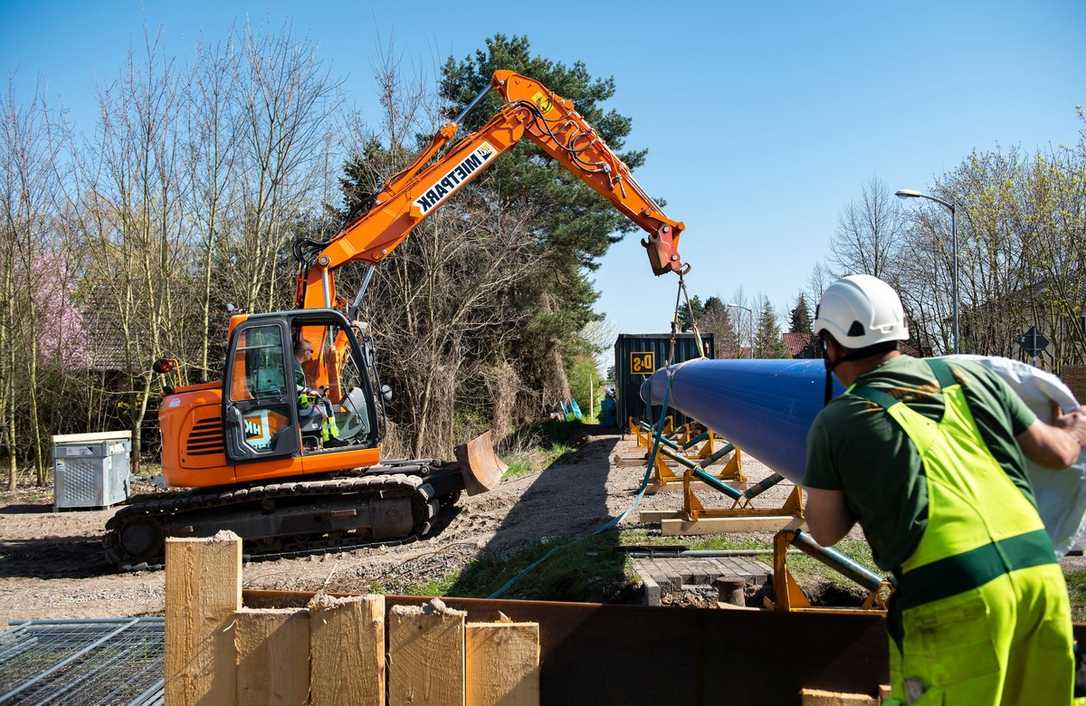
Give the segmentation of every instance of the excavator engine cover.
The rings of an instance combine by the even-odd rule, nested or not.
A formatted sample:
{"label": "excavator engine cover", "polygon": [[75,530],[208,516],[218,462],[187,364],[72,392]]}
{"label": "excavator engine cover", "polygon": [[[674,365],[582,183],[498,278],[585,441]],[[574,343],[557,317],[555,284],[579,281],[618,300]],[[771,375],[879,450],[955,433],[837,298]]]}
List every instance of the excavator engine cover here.
{"label": "excavator engine cover", "polygon": [[498,457],[493,447],[490,430],[463,444],[459,445],[454,449],[455,456],[460,465],[465,489],[470,496],[487,492],[495,488],[508,468]]}

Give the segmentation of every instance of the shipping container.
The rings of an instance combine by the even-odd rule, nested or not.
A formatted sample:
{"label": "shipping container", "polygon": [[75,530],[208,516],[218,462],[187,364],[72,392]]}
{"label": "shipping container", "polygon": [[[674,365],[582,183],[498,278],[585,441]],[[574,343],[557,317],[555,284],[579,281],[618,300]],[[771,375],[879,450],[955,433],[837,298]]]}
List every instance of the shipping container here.
{"label": "shipping container", "polygon": [[[671,333],[654,334],[619,334],[615,346],[615,366],[616,419],[621,429],[626,429],[629,416],[655,423],[660,407],[648,410],[640,398],[640,385],[658,369],[665,367],[667,363]],[[673,362],[677,363],[700,357],[693,332],[677,335]],[[713,335],[708,333],[701,336],[706,357],[713,358],[715,352]],[[674,413],[675,423],[680,424],[687,422],[687,417]]]}

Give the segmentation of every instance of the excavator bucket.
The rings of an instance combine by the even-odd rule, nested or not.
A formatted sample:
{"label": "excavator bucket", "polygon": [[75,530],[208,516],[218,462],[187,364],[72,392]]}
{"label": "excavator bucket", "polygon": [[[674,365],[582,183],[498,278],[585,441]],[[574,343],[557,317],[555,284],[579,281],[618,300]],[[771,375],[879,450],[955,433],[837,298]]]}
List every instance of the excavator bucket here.
{"label": "excavator bucket", "polygon": [[465,489],[470,496],[490,491],[497,486],[508,467],[496,454],[491,439],[491,433],[487,431],[464,444],[458,445],[454,450],[455,456],[460,465]]}

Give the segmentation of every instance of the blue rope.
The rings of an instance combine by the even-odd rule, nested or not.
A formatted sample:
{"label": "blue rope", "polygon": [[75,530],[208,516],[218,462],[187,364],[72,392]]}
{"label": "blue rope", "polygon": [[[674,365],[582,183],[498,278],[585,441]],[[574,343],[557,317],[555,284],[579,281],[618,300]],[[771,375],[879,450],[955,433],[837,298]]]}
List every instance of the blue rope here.
{"label": "blue rope", "polygon": [[654,442],[638,492],[631,504],[620,514],[610,518],[600,525],[569,542],[556,545],[516,574],[495,591],[488,595],[488,599],[500,598],[521,579],[542,564],[560,549],[573,545],[614,528],[638,507],[646,491],[661,443],[662,431],[668,410],[671,388],[671,372],[669,364],[667,382],[659,419],[654,428]]}

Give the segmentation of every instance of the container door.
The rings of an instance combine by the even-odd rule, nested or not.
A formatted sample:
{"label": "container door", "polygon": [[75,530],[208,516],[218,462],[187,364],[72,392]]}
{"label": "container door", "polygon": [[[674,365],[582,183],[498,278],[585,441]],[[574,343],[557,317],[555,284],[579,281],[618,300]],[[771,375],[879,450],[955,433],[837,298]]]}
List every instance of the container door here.
{"label": "container door", "polygon": [[295,456],[299,449],[299,438],[294,409],[294,386],[287,363],[289,339],[285,322],[264,320],[241,325],[235,332],[227,360],[223,416],[227,459],[233,462]]}

